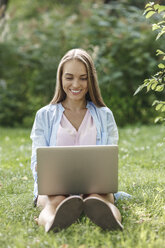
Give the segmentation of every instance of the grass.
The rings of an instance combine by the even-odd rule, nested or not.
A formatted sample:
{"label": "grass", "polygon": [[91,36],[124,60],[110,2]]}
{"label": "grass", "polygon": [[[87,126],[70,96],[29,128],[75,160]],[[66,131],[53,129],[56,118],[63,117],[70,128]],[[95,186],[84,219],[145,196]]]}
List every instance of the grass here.
{"label": "grass", "polygon": [[29,248],[33,247],[84,248],[89,247],[98,248],[113,247],[118,248],[125,247],[130,248],[134,247],[141,248],[161,248],[165,247],[165,188],[165,139],[163,140],[165,131],[163,126],[141,126],[139,127],[128,127],[120,129],[119,156],[119,190],[127,192],[134,196],[130,201],[125,200],[118,202],[117,205],[122,214],[124,228],[124,232],[116,231],[103,231],[92,223],[89,219],[83,216],[79,221],[71,226],[67,229],[55,234],[53,232],[45,233],[43,228],[36,225],[33,219],[39,214],[39,210],[33,207],[32,201],[33,197],[33,180],[30,168],[31,142],[29,138],[30,130],[22,129],[10,129],[0,128],[0,247],[8,248],[13,247],[20,248],[25,247]]}

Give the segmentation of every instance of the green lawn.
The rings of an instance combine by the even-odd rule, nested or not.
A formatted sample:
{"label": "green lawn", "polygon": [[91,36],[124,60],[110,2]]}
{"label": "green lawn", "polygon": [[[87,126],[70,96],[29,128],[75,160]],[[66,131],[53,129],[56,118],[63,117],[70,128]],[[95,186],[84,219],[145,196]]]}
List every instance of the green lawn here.
{"label": "green lawn", "polygon": [[0,128],[0,248],[21,247],[55,247],[68,248],[73,247],[77,248],[96,247],[103,248],[107,247],[124,248],[122,247],[130,248],[134,247],[145,248],[161,248],[165,247],[165,137],[165,128],[162,126],[145,126],[139,127],[135,127],[128,127],[120,129],[119,156],[119,190],[127,192],[133,195],[132,200],[126,201],[121,201],[117,204],[122,214],[123,218],[124,231],[105,232],[91,222],[85,217],[67,229],[55,234],[53,232],[45,233],[43,228],[36,225],[34,219],[39,213],[38,209],[34,208],[32,203],[33,195],[33,180],[30,168],[31,142],[29,138],[30,130],[22,129],[10,129]]}

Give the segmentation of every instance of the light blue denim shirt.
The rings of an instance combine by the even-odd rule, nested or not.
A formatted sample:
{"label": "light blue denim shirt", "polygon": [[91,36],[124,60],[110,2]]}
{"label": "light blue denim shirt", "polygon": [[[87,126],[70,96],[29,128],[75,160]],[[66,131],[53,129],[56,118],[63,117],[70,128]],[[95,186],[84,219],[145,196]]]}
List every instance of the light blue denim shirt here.
{"label": "light blue denim shirt", "polygon": [[[31,169],[33,174],[34,180],[34,198],[36,198],[38,194],[37,176],[36,167],[36,148],[43,146],[56,146],[56,138],[57,132],[62,116],[64,109],[61,103],[56,104],[50,104],[44,107],[37,111],[30,137],[32,140],[32,148],[31,165]],[[96,140],[96,145],[105,145],[112,144],[116,145],[118,142],[118,131],[114,117],[112,111],[107,107],[96,107],[93,102],[88,101],[86,107],[90,112],[96,126],[97,133]]]}

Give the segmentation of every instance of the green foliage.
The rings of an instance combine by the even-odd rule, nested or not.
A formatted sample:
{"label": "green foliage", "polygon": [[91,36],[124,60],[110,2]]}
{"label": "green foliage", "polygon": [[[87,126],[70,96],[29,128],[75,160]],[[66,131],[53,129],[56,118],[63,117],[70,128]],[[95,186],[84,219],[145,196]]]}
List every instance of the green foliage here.
{"label": "green foliage", "polygon": [[30,167],[31,143],[29,138],[30,130],[22,129],[14,129],[0,128],[0,157],[1,161],[0,172],[0,214],[1,218],[0,225],[0,247],[3,248],[43,248],[47,247],[64,248],[130,248],[134,247],[139,248],[165,248],[164,237],[165,227],[164,223],[165,213],[164,209],[165,201],[164,192],[165,170],[164,164],[165,158],[165,143],[162,142],[162,135],[164,135],[164,126],[147,126],[138,127],[136,126],[119,129],[120,136],[119,151],[119,190],[124,191],[133,195],[133,199],[120,201],[117,205],[122,215],[122,223],[124,226],[124,231],[103,231],[84,216],[78,221],[65,230],[57,233],[45,233],[44,228],[37,225],[34,220],[40,213],[39,209],[33,207],[33,182],[32,173]]}
{"label": "green foliage", "polygon": [[135,6],[141,9],[144,9],[144,7],[147,2],[147,0],[121,0],[121,2],[125,2],[129,4],[130,5]]}
{"label": "green foliage", "polygon": [[[163,96],[164,98],[165,94],[165,66],[164,62],[165,58],[165,52],[159,49],[158,48],[156,56],[160,55],[161,57],[162,63],[157,64],[159,69],[160,69],[155,75],[148,79],[145,79],[143,84],[139,86],[135,93],[136,94],[144,88],[147,88],[147,92],[152,91],[158,92],[162,92],[161,97]],[[158,14],[157,19],[159,16],[159,21],[151,26],[153,31],[157,30],[158,33],[156,39],[157,40],[163,35],[165,34],[165,6],[157,4],[153,3],[155,2],[151,2],[147,4],[146,3],[144,14],[145,14],[147,19],[151,17],[155,14]],[[158,111],[162,112],[162,115],[157,117],[155,120],[155,122],[161,121],[165,121],[165,113],[164,115],[165,109],[165,101],[159,100],[155,100],[151,106],[155,106],[155,110]]]}
{"label": "green foliage", "polygon": [[157,59],[154,53],[155,50],[163,46],[162,42],[152,44],[154,36],[150,31],[149,26],[142,15],[142,11],[136,7],[130,6],[124,3],[116,2],[109,4],[96,3],[94,4],[87,1],[78,1],[76,5],[74,0],[69,2],[65,1],[35,1],[29,0],[23,2],[19,0],[9,4],[9,15],[6,16],[6,23],[1,26],[0,53],[0,125],[16,126],[18,125],[31,126],[34,118],[35,112],[41,107],[49,103],[53,96],[56,80],[56,73],[58,64],[61,58],[67,50],[77,47],[81,47],[89,51],[94,58],[103,97],[106,103],[113,110],[118,125],[139,122],[146,123],[151,122],[155,112],[150,107],[151,103],[156,100],[156,96],[152,94],[148,99],[144,96],[140,99],[131,97],[139,83],[149,76],[152,72],[157,63]]}
{"label": "green foliage", "polygon": [[[111,107],[115,115],[117,122],[121,125],[128,123],[140,122],[141,121],[147,123],[151,118],[154,113],[148,109],[155,96],[151,96],[148,102],[144,98],[140,101],[132,97],[133,93],[140,81],[152,72],[153,68],[156,64],[155,56],[153,56],[154,50],[153,41],[153,37],[149,32],[147,25],[145,26],[143,17],[141,15],[141,10],[131,6],[124,7],[122,4],[116,3],[112,5],[104,6],[101,7],[96,5],[92,10],[92,18],[87,20],[87,29],[83,28],[85,37],[88,32],[88,36],[91,43],[95,45],[93,52],[98,73],[101,88],[104,99],[107,105]],[[143,110],[146,106],[147,111]]]}

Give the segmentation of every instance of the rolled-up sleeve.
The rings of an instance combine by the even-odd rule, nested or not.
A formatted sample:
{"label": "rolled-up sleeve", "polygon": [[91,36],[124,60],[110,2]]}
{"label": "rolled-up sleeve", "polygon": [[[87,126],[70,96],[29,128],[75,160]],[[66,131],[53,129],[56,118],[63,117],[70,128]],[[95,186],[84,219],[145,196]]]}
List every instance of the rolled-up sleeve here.
{"label": "rolled-up sleeve", "polygon": [[32,140],[32,149],[31,164],[31,168],[35,182],[37,182],[37,177],[36,166],[37,160],[36,155],[36,151],[37,147],[46,146],[48,146],[48,143],[46,135],[46,125],[43,114],[41,111],[38,111],[35,118],[31,133],[30,137]]}
{"label": "rolled-up sleeve", "polygon": [[108,132],[107,144],[112,145],[117,145],[118,143],[119,136],[118,131],[118,130],[113,114],[110,109],[107,113],[107,134]]}

